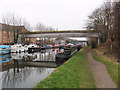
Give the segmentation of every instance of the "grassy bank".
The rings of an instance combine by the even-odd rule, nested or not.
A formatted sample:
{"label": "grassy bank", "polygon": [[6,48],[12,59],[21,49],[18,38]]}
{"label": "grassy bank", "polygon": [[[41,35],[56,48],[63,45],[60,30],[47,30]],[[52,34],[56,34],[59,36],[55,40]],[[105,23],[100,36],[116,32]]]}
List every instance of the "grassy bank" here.
{"label": "grassy bank", "polygon": [[89,68],[87,59],[85,50],[83,49],[78,52],[71,58],[65,63],[61,66],[56,69],[49,77],[39,83],[38,84],[35,88],[95,88],[96,86],[96,85],[93,78],[90,68]]}
{"label": "grassy bank", "polygon": [[97,50],[93,50],[93,58],[96,60],[101,62],[105,64],[108,72],[113,80],[116,84],[118,87],[118,78],[119,74],[118,76],[118,70],[119,70],[120,73],[120,69],[118,69],[118,64],[119,63],[117,63],[113,61],[111,61],[113,60],[109,58],[99,53],[101,52]]}

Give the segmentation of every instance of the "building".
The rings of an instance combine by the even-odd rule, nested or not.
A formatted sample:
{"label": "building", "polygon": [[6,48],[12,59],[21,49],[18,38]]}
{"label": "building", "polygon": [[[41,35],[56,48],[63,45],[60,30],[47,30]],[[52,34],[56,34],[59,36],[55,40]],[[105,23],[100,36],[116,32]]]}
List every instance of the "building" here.
{"label": "building", "polygon": [[28,32],[30,31],[26,30],[24,26],[16,26],[8,25],[0,23],[0,44],[7,44],[12,43],[10,44],[15,43],[17,43],[19,33],[23,33]]}

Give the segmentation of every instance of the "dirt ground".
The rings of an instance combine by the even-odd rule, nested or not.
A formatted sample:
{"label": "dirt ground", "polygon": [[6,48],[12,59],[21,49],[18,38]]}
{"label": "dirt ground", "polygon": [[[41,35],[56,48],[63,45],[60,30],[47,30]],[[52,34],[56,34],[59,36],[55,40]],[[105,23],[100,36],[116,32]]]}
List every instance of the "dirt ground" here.
{"label": "dirt ground", "polygon": [[98,88],[117,88],[116,84],[114,83],[108,73],[105,65],[100,62],[97,61],[93,59],[92,54],[91,55],[90,50],[87,55],[89,63],[89,65],[93,73],[95,81],[96,81],[97,87]]}

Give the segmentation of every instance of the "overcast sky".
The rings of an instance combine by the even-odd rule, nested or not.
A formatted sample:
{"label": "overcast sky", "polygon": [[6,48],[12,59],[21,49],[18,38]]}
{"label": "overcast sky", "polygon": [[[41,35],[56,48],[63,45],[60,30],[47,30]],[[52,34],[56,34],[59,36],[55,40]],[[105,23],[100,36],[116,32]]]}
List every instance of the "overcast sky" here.
{"label": "overcast sky", "polygon": [[60,30],[68,30],[66,29],[73,30],[78,30],[83,29],[86,19],[87,21],[87,16],[96,8],[100,6],[105,0],[0,0],[0,18],[3,14],[8,13],[14,13],[19,16],[26,19],[32,26],[39,22],[40,22],[47,26],[52,26],[54,28],[58,28]]}

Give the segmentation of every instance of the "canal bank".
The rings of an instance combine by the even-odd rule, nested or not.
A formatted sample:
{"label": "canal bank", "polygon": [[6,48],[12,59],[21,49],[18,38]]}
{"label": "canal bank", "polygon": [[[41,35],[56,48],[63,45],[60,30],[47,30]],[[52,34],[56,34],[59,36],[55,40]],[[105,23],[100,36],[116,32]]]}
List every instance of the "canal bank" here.
{"label": "canal bank", "polygon": [[85,49],[86,48],[82,49],[78,52],[71,58],[67,61],[61,66],[56,69],[50,76],[36,85],[35,88],[96,88],[96,85],[94,80],[93,77],[91,70],[89,67],[87,58],[86,53],[87,53]]}

